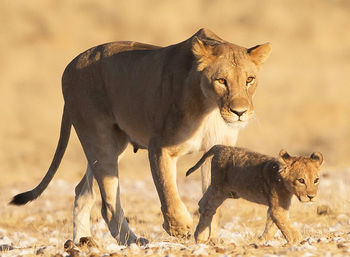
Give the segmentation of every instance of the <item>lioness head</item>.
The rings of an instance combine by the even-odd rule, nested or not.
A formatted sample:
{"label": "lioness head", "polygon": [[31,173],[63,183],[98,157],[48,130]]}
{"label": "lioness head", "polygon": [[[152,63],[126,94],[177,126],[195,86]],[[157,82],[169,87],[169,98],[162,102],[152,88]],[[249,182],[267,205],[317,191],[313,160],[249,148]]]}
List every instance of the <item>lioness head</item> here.
{"label": "lioness head", "polygon": [[281,150],[279,156],[279,160],[283,167],[280,171],[286,186],[291,193],[294,193],[301,202],[308,202],[313,201],[317,194],[319,182],[319,174],[321,166],[323,162],[323,155],[319,152],[315,152],[310,155],[310,157],[300,156],[302,157],[294,157],[289,155],[285,150]]}
{"label": "lioness head", "polygon": [[211,32],[207,30],[200,30],[192,41],[192,51],[197,61],[197,68],[201,73],[201,80],[200,84],[203,94],[214,102],[219,108],[222,117],[227,124],[239,127],[245,126],[254,113],[254,109],[252,101],[258,82],[257,73],[260,66],[268,57],[271,51],[271,44],[267,43],[262,45],[258,45],[249,49],[232,44],[221,39]]}

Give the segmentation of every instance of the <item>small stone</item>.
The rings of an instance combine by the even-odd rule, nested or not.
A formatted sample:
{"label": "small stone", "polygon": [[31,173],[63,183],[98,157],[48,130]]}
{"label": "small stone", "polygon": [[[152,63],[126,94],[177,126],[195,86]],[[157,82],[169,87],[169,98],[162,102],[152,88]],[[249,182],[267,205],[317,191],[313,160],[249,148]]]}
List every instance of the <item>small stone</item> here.
{"label": "small stone", "polygon": [[9,251],[14,249],[15,248],[10,245],[4,244],[2,245],[0,245],[0,252],[5,251]]}
{"label": "small stone", "polygon": [[74,246],[74,244],[72,240],[67,240],[64,245],[64,250],[67,251],[73,248]]}
{"label": "small stone", "polygon": [[75,249],[69,249],[71,250],[67,250],[68,255],[69,253],[68,257],[79,257],[80,255],[79,256],[79,251]]}
{"label": "small stone", "polygon": [[321,205],[317,207],[317,214],[320,215],[328,215],[332,213],[330,212],[332,212],[330,207],[326,205]]}
{"label": "small stone", "polygon": [[252,243],[248,245],[253,248],[258,249],[259,247],[256,243]]}
{"label": "small stone", "polygon": [[80,238],[79,242],[78,247],[82,247],[85,246],[89,248],[92,247],[97,247],[97,245],[94,240],[90,237],[84,237]]}
{"label": "small stone", "polygon": [[46,247],[41,247],[37,249],[35,253],[37,255],[43,255],[44,253],[44,249],[45,251]]}
{"label": "small stone", "polygon": [[298,244],[303,245],[307,243],[309,242],[307,240],[303,240]]}
{"label": "small stone", "polygon": [[318,243],[328,243],[329,241],[330,240],[324,237],[322,237],[318,239],[317,242]]}
{"label": "small stone", "polygon": [[339,243],[338,242],[337,247],[340,249],[347,248],[348,246],[343,242]]}
{"label": "small stone", "polygon": [[217,247],[214,248],[216,253],[222,254],[225,253],[225,249],[220,247],[215,246]]}

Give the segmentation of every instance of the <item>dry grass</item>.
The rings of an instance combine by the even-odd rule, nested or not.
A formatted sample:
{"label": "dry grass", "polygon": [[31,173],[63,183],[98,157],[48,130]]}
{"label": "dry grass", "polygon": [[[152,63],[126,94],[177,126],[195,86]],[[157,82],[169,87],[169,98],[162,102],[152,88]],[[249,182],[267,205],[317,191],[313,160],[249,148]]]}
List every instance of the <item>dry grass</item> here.
{"label": "dry grass", "polygon": [[[240,135],[239,144],[261,152],[276,155],[282,147],[295,154],[321,151],[325,157],[328,177],[320,189],[320,204],[325,203],[333,209],[334,213],[326,216],[317,216],[315,212],[316,206],[305,206],[296,202],[291,214],[305,237],[322,238],[347,238],[345,233],[349,232],[349,191],[350,117],[349,85],[348,78],[350,71],[350,4],[347,0],[301,1],[276,0],[220,1],[114,1],[110,0],[46,1],[2,0],[0,4],[0,89],[1,99],[0,118],[0,173],[2,178],[0,182],[0,238],[5,235],[18,245],[14,238],[20,238],[18,231],[38,240],[32,247],[47,245],[55,246],[52,251],[61,251],[64,241],[71,237],[71,215],[74,185],[83,174],[85,161],[77,139],[73,136],[57,177],[43,197],[25,208],[10,207],[5,204],[13,194],[32,187],[41,179],[51,159],[57,142],[59,125],[63,104],[60,86],[60,78],[66,64],[77,54],[94,45],[115,40],[133,40],[161,45],[172,44],[186,39],[201,27],[208,27],[226,40],[245,46],[250,46],[268,41],[273,44],[273,54],[261,70],[260,87],[255,98],[256,118]],[[132,225],[139,234],[144,234],[153,241],[179,242],[167,236],[161,228],[160,204],[151,181],[145,150],[135,155],[130,150],[121,164],[123,205]],[[219,246],[228,254],[254,255],[275,254],[297,256],[306,251],[314,253],[315,249],[298,249],[294,251],[279,247],[255,248],[249,245],[262,230],[265,214],[264,208],[239,200],[226,208],[222,220],[227,232],[242,232],[245,243],[237,244],[236,249],[226,241]],[[183,158],[179,165],[179,184],[186,203],[194,214],[200,194],[198,176],[190,180],[182,179],[185,170],[197,160],[198,154]],[[334,254],[349,254],[349,247],[337,247],[338,242],[332,241],[325,243],[314,243],[315,248],[326,255],[327,248]],[[165,255],[170,252],[176,255],[191,255],[197,250],[192,241],[181,242],[189,249],[183,250],[153,250],[159,255]],[[137,180],[142,187],[135,191],[133,180]],[[102,228],[96,230],[97,235],[102,235]],[[97,207],[95,219],[100,219]],[[206,252],[216,252],[214,246]],[[25,218],[29,216],[34,217],[33,221]],[[144,254],[143,250],[132,254]]]}

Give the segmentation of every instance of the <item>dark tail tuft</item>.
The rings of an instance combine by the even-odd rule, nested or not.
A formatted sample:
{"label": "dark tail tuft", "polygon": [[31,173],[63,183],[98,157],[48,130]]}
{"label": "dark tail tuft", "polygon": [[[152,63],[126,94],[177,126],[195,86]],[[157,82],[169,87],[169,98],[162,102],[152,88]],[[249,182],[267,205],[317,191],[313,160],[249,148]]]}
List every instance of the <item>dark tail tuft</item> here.
{"label": "dark tail tuft", "polygon": [[34,200],[40,196],[47,187],[50,182],[54,176],[59,166],[66,149],[69,140],[71,128],[72,124],[69,118],[68,113],[65,105],[62,117],[61,125],[60,136],[54,157],[48,170],[41,182],[32,190],[14,196],[10,203],[10,204],[15,205],[23,205],[29,202]]}
{"label": "dark tail tuft", "polygon": [[9,204],[14,205],[24,205],[31,201],[36,199],[37,197],[34,196],[32,191],[28,191],[17,195],[13,197],[13,198]]}

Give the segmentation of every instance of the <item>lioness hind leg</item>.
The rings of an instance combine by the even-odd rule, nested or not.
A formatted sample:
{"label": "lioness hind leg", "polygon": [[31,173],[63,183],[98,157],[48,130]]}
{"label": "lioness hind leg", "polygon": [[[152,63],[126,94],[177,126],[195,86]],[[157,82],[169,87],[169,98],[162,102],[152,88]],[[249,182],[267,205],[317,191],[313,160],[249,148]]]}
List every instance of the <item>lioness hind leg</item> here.
{"label": "lioness hind leg", "polygon": [[109,117],[103,116],[100,114],[93,116],[100,120],[93,120],[86,124],[82,122],[75,125],[76,130],[83,147],[85,153],[93,176],[96,180],[100,190],[102,202],[102,207],[101,212],[104,219],[108,226],[110,233],[117,240],[119,244],[128,245],[132,243],[146,244],[148,240],[141,238],[137,238],[135,234],[131,231],[125,218],[123,210],[121,206],[120,199],[118,168],[118,156],[125,150],[128,143],[127,136],[119,128],[109,121]]}
{"label": "lioness hind leg", "polygon": [[[101,212],[103,217],[106,222],[113,237],[117,239],[118,243],[124,245],[129,245],[133,243],[144,244],[149,242],[143,238],[137,238],[135,234],[130,229],[124,215],[120,200],[120,192],[118,168],[118,157],[125,149],[128,143],[126,135],[118,129],[111,134],[111,138],[102,144],[103,148],[111,149],[108,151],[103,151],[103,154],[98,157],[93,163],[92,169],[95,178],[99,186],[102,200],[102,207]],[[106,138],[106,132],[103,137]]]}
{"label": "lioness hind leg", "polygon": [[95,193],[93,189],[93,177],[91,169],[88,164],[86,172],[84,176],[77,186],[75,190],[75,197],[73,213],[73,240],[75,244],[78,244],[81,238],[86,238],[91,237],[90,218],[91,209],[95,202]]}

